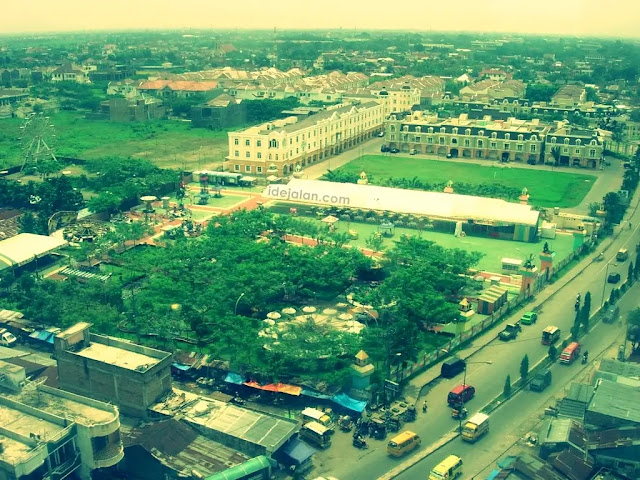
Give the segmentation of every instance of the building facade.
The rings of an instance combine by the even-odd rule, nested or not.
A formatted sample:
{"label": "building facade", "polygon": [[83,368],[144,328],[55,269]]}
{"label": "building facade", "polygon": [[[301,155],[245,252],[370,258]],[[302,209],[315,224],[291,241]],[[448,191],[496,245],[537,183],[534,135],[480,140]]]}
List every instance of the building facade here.
{"label": "building facade", "polygon": [[574,127],[563,122],[558,122],[558,126],[547,133],[545,140],[545,162],[550,163],[555,163],[557,158],[557,163],[562,166],[578,166],[586,168],[599,168],[603,157],[603,153],[605,145],[603,138],[599,136],[597,130]]}
{"label": "building facade", "polygon": [[494,160],[524,162],[532,164],[541,163],[542,159],[544,139],[549,128],[539,124],[538,120],[519,120],[512,117],[505,121],[496,120],[486,117],[480,120],[471,120],[465,113],[456,118],[440,119],[435,115],[425,115],[421,112],[416,112],[403,118],[392,114],[387,122],[385,143],[392,149],[396,148],[404,152],[430,154],[445,156],[469,158],[482,158]]}
{"label": "building facade", "polygon": [[375,100],[351,105],[341,105],[310,116],[302,120],[296,117],[289,117],[284,119],[255,126],[245,130],[229,133],[229,153],[226,165],[229,171],[245,174],[287,176],[312,164],[360,144],[381,130],[384,118],[382,105]]}
{"label": "building facade", "polygon": [[43,385],[32,385],[25,381],[25,368],[0,361],[0,376],[4,380],[0,384],[0,417],[2,421],[0,428],[0,443],[3,448],[0,457],[0,479],[34,479],[61,480],[74,474],[83,479],[90,479],[92,470],[112,467],[121,461],[124,455],[123,445],[120,436],[120,420],[118,407]]}
{"label": "building facade", "polygon": [[60,388],[81,395],[116,404],[122,412],[128,415],[145,418],[148,407],[171,390],[171,377],[170,368],[173,356],[169,353],[107,337],[90,333],[90,324],[81,322],[56,335],[54,342],[55,353],[58,363],[58,381]]}

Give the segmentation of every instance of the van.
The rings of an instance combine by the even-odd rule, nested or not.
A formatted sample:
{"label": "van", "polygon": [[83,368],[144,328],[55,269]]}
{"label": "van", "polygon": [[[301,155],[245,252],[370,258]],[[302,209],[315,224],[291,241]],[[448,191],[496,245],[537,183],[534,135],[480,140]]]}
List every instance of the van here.
{"label": "van", "polygon": [[415,433],[411,431],[404,431],[391,439],[388,444],[387,449],[388,454],[398,457],[418,447],[421,443],[420,437]]}
{"label": "van", "polygon": [[447,400],[450,407],[457,407],[465,403],[471,399],[475,394],[475,389],[473,386],[467,385],[462,384],[457,386],[449,392]]}
{"label": "van", "polygon": [[580,352],[580,344],[577,342],[572,342],[563,350],[560,356],[560,363],[566,364],[570,364],[576,359]]}
{"label": "van", "polygon": [[462,431],[462,439],[469,442],[474,442],[484,434],[489,432],[489,416],[485,414],[481,413],[477,413],[470,418],[465,424]]}
{"label": "van", "polygon": [[429,480],[452,480],[462,475],[462,459],[454,455],[449,455],[446,459],[437,465],[429,474]]}
{"label": "van", "polygon": [[323,412],[319,410],[312,408],[305,408],[302,412],[302,418],[304,423],[313,421],[320,424],[329,430],[333,433],[335,426],[333,421],[330,416]]}
{"label": "van", "polygon": [[551,384],[552,376],[551,371],[547,369],[535,375],[531,381],[529,385],[529,390],[537,392],[542,392],[545,388]]}
{"label": "van", "polygon": [[628,250],[624,248],[622,248],[617,252],[616,256],[616,260],[620,261],[624,261],[628,258],[629,254],[628,255]]}
{"label": "van", "polygon": [[603,316],[602,320],[604,324],[605,323],[610,324],[616,322],[620,315],[620,310],[618,306],[611,306],[611,307],[607,309],[607,310]]}
{"label": "van", "polygon": [[17,338],[10,332],[7,329],[3,328],[1,329],[0,330],[0,346],[11,347],[15,346],[17,342]]}
{"label": "van", "polygon": [[331,444],[331,432],[327,428],[320,424],[312,421],[303,425],[299,433],[303,439],[321,448],[328,448]]}
{"label": "van", "polygon": [[460,373],[464,371],[466,365],[464,360],[454,357],[447,360],[442,364],[441,369],[441,376],[445,378],[452,378]]}

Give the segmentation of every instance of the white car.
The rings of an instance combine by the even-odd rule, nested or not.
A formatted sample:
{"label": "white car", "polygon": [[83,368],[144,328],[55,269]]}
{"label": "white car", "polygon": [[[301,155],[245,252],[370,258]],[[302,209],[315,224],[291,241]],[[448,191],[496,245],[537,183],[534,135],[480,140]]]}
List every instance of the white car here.
{"label": "white car", "polygon": [[17,342],[17,338],[14,335],[3,328],[4,329],[0,329],[0,346],[10,347],[14,346]]}

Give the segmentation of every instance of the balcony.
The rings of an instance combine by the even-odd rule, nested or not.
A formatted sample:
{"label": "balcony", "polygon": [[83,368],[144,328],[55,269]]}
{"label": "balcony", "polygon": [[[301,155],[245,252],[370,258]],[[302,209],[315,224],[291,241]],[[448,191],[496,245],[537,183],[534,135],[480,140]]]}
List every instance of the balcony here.
{"label": "balcony", "polygon": [[124,455],[123,446],[121,442],[114,442],[109,444],[100,450],[94,453],[94,464],[95,468],[104,468],[112,466],[116,464],[123,459]]}
{"label": "balcony", "polygon": [[48,474],[45,478],[49,480],[61,480],[67,477],[80,466],[81,462],[80,454],[76,453],[74,457],[52,469],[49,475]]}

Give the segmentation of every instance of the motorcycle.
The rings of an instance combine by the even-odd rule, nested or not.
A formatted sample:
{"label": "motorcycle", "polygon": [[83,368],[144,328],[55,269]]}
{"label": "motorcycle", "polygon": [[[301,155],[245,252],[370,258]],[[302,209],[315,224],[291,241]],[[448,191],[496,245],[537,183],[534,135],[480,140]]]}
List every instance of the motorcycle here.
{"label": "motorcycle", "polygon": [[361,436],[357,436],[353,438],[352,445],[357,448],[364,449],[368,448],[368,446],[365,439]]}
{"label": "motorcycle", "polygon": [[452,418],[457,420],[466,418],[468,414],[468,410],[464,407],[460,410],[456,409],[452,409],[451,414]]}
{"label": "motorcycle", "polygon": [[581,362],[583,365],[587,363],[588,359],[588,354],[589,353],[585,352],[582,357],[582,362]]}

